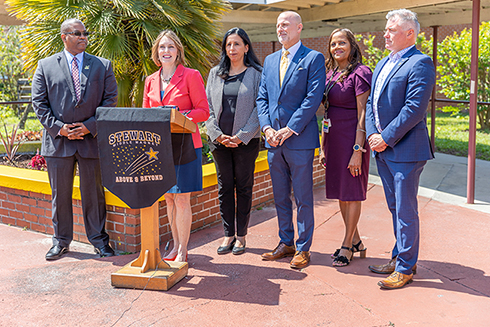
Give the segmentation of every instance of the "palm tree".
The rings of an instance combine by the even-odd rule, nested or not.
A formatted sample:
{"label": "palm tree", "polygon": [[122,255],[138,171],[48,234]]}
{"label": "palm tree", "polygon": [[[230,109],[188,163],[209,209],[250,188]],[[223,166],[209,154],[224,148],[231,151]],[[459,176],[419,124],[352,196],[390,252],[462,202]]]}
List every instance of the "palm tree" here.
{"label": "palm tree", "polygon": [[188,66],[199,70],[204,76],[210,67],[209,59],[218,54],[215,40],[219,37],[220,29],[216,23],[225,12],[231,8],[228,2],[223,0],[62,0],[5,0],[8,10],[18,18],[27,22],[21,34],[21,38],[26,69],[33,71],[39,60],[62,50],[63,44],[59,35],[61,22],[69,18],[77,18],[84,22],[88,30],[92,32],[87,52],[106,58],[112,61],[118,85],[119,98],[118,106],[141,106],[145,77],[154,72],[157,68],[151,59],[151,45],[162,30],[169,29],[175,31],[184,44]]}

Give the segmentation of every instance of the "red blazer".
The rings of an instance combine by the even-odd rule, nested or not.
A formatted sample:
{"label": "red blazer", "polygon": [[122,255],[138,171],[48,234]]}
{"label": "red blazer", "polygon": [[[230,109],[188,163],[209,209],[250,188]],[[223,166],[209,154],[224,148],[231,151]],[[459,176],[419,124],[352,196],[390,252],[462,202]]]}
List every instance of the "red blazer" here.
{"label": "red blazer", "polygon": [[[187,117],[191,119],[194,123],[203,122],[207,120],[209,116],[209,107],[207,99],[203,80],[201,74],[196,70],[179,65],[176,70],[170,82],[165,91],[163,100],[161,100],[160,89],[160,73],[161,69],[146,78],[143,101],[143,108],[149,108],[167,105],[179,106],[179,111],[183,113],[188,112]],[[192,136],[195,148],[202,148],[202,142],[198,126]]]}

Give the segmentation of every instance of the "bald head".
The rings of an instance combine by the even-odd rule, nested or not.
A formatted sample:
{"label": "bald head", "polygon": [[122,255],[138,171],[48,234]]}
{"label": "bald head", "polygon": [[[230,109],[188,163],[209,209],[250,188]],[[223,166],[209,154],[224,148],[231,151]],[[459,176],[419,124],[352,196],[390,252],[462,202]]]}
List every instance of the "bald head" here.
{"label": "bald head", "polygon": [[293,21],[298,24],[302,24],[302,19],[300,15],[296,12],[292,11],[287,11],[281,13],[278,18],[279,20],[279,17],[284,16],[288,18],[288,20]]}
{"label": "bald head", "polygon": [[296,44],[300,39],[300,35],[303,27],[301,17],[298,13],[291,11],[287,11],[282,13],[278,16],[276,28],[278,38],[279,42],[283,45],[285,49],[289,49],[292,46]]}

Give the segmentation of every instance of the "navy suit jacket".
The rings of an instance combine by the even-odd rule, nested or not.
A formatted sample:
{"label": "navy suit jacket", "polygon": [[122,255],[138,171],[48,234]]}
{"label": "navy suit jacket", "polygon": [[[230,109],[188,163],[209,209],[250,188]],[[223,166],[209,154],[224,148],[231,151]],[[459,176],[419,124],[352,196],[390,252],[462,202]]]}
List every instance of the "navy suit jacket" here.
{"label": "navy suit jacket", "polygon": [[[32,87],[32,101],[34,110],[44,128],[41,154],[45,156],[58,157],[69,157],[78,152],[82,158],[98,158],[97,131],[95,114],[97,107],[115,107],[117,103],[117,83],[109,60],[84,53],[83,64],[80,77],[81,91],[81,99],[77,101],[70,69],[63,51],[50,57],[40,60],[33,78]],[[82,122],[91,133],[86,135],[83,140],[71,140],[58,134],[65,123],[74,123]]]}
{"label": "navy suit jacket", "polygon": [[[432,60],[414,47],[403,56],[387,77],[380,93],[377,106],[382,130],[381,135],[388,146],[382,153],[386,160],[397,162],[411,162],[428,160],[434,158],[429,138],[426,123],[428,104],[435,81],[435,70]],[[388,60],[387,56],[378,63],[374,72],[371,92],[366,107],[366,124],[367,138],[374,133],[379,133],[375,125],[375,119],[372,108],[372,104],[376,82],[380,72]]]}
{"label": "navy suit jacket", "polygon": [[[282,49],[266,57],[264,64],[257,102],[258,115],[261,128],[268,125],[277,130],[287,126],[299,135],[294,134],[282,144],[289,149],[313,149],[319,147],[319,131],[315,114],[321,102],[325,86],[326,73],[324,56],[318,52],[301,45],[288,67],[281,88],[279,78]],[[271,147],[266,141],[266,147]]]}

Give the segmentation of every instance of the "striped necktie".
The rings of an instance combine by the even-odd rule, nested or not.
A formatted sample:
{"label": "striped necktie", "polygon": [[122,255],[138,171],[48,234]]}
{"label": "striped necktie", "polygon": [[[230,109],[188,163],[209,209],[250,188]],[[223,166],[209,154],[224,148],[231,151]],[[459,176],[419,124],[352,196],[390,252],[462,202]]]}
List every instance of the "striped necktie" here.
{"label": "striped necktie", "polygon": [[74,57],[72,61],[71,70],[72,77],[74,85],[75,92],[76,94],[77,102],[80,100],[81,94],[80,77],[78,65],[78,61],[76,57]]}
{"label": "striped necktie", "polygon": [[288,66],[288,60],[287,56],[289,55],[289,51],[285,50],[282,54],[281,58],[280,67],[280,86],[282,87],[283,80],[287,70]]}

